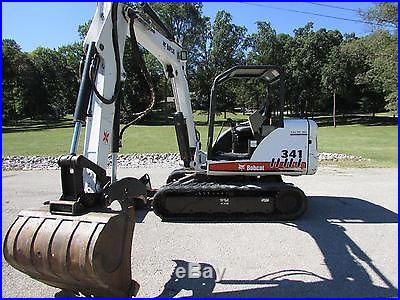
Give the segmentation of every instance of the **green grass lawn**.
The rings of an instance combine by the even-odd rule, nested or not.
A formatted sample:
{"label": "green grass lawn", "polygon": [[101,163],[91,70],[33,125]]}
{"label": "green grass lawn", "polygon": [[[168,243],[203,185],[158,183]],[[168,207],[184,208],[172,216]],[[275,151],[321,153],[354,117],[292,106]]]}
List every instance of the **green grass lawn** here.
{"label": "green grass lawn", "polygon": [[[320,127],[318,134],[318,147],[320,152],[331,152],[346,153],[364,157],[370,160],[359,162],[340,162],[339,166],[370,167],[397,167],[397,126],[342,125],[335,128],[331,127]],[[48,129],[40,127],[25,131],[4,132],[2,136],[3,142],[3,156],[10,155],[61,155],[66,153],[69,149],[72,132],[72,127],[61,127]],[[148,126],[136,125],[128,129],[124,137],[122,153],[171,152],[178,152],[174,128],[170,125],[160,126]],[[197,128],[200,132],[202,137],[203,149],[205,149],[207,132],[207,126],[198,126]],[[196,119],[200,119],[205,116],[196,116]],[[82,137],[79,148],[82,149]],[[219,129],[216,128],[216,135]]]}
{"label": "green grass lawn", "polygon": [[[11,132],[13,133],[3,133],[2,136],[3,147],[2,152],[3,156],[12,155],[60,155],[64,154],[69,150],[72,134],[72,127],[67,128],[62,128]],[[135,125],[129,128],[125,133],[123,139],[123,147],[121,150],[122,153],[140,153],[153,152],[157,153],[174,152],[178,152],[174,127],[172,125],[156,126]],[[200,131],[203,145],[206,143],[207,130],[207,126],[199,126],[196,128]],[[80,142],[80,151],[82,151],[83,139],[84,135],[82,131]]]}
{"label": "green grass lawn", "polygon": [[345,162],[339,163],[339,165],[361,167],[397,167],[397,126],[376,126],[354,125],[346,125],[335,127],[322,127],[318,129],[318,148],[320,152],[332,152],[353,154],[365,158],[370,159],[370,161],[354,162]]}

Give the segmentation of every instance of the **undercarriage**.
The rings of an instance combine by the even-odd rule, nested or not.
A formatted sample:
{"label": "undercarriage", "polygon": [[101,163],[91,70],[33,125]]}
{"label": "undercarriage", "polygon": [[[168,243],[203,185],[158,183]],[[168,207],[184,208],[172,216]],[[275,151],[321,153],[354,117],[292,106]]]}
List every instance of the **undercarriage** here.
{"label": "undercarriage", "polygon": [[154,212],[164,221],[232,221],[236,220],[263,221],[283,221],[296,219],[304,213],[307,207],[307,198],[303,191],[291,184],[282,182],[281,176],[256,176],[252,177],[238,176],[213,176],[189,174],[160,188],[154,196],[153,205]]}

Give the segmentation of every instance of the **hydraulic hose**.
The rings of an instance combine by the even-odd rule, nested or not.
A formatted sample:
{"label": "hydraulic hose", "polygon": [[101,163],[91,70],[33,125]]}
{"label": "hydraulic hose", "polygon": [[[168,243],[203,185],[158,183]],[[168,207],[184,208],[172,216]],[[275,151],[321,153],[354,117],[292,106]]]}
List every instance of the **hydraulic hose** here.
{"label": "hydraulic hose", "polygon": [[119,49],[118,34],[118,28],[117,24],[118,20],[118,3],[113,1],[111,9],[112,29],[112,41],[113,47],[116,66],[116,79],[113,96],[109,99],[105,98],[104,96],[100,94],[96,87],[95,83],[95,79],[93,73],[97,73],[100,57],[96,55],[92,65],[92,72],[90,72],[90,78],[92,85],[93,91],[100,101],[101,101],[105,104],[110,104],[114,103],[118,96],[120,92],[122,84],[121,83],[121,61]]}
{"label": "hydraulic hose", "polygon": [[120,141],[122,141],[122,137],[124,133],[129,127],[143,118],[149,113],[150,113],[154,106],[156,98],[155,94],[155,90],[151,80],[150,74],[147,68],[143,58],[140,52],[136,38],[133,23],[135,18],[131,15],[129,24],[130,38],[130,42],[134,58],[138,65],[142,73],[149,88],[151,100],[149,105],[146,109],[142,111],[137,113],[133,113],[132,116],[136,117],[125,125],[121,130],[120,135]]}

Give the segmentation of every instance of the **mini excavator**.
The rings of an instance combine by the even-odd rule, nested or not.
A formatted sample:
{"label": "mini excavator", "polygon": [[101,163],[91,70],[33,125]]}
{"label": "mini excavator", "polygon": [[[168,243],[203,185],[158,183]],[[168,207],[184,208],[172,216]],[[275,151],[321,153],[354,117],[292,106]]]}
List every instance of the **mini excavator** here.
{"label": "mini excavator", "polygon": [[[163,221],[196,220],[218,220],[247,219],[263,221],[296,219],[304,213],[307,207],[307,198],[301,190],[293,185],[282,181],[281,175],[297,176],[314,174],[317,169],[317,124],[306,118],[292,119],[284,117],[285,73],[279,66],[269,65],[234,66],[214,78],[209,101],[207,150],[202,152],[199,132],[195,129],[186,74],[187,52],[175,41],[174,37],[147,3],[133,6],[113,2],[97,4],[97,9],[84,42],[84,55],[80,70],[81,79],[74,117],[74,128],[69,153],[59,158],[58,162],[61,172],[62,193],[60,198],[48,201],[40,208],[21,211],[5,235],[3,250],[5,259],[11,266],[35,279],[73,294],[100,297],[131,297],[136,295],[139,285],[131,277],[131,251],[136,211],[139,203],[149,205]],[[124,131],[151,111],[155,101],[155,93],[139,45],[156,57],[163,67],[166,76],[171,82],[176,109],[173,117],[182,167],[172,172],[165,185],[157,190],[151,188],[149,176],[117,178],[117,158]],[[265,98],[258,109],[251,114],[246,122],[229,122],[229,127],[214,138],[215,120],[218,91],[225,82],[246,79],[260,80],[265,88]],[[122,127],[120,123],[120,90],[126,75],[122,64],[125,44],[128,39],[131,44],[135,60],[149,86],[151,101],[146,109],[133,115],[132,121]],[[77,155],[79,137],[84,124],[85,130],[83,154]],[[115,202],[119,203],[119,211],[110,207]],[[111,172],[106,173],[111,153]]]}

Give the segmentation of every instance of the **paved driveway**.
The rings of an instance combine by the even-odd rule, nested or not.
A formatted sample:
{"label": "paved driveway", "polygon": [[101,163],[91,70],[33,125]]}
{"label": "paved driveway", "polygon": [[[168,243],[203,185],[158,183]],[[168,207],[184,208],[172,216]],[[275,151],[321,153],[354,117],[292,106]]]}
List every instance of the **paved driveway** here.
{"label": "paved driveway", "polygon": [[[316,175],[284,179],[294,182],[310,196],[309,210],[299,221],[288,223],[163,223],[151,212],[139,212],[134,237],[132,264],[133,277],[141,286],[138,297],[168,296],[229,297],[373,297],[396,296],[398,285],[398,233],[397,169],[343,169],[321,168]],[[40,205],[43,201],[60,197],[59,171],[26,171],[22,172],[3,172],[3,197],[2,232],[3,236],[19,210]],[[3,259],[3,297],[53,297],[57,290],[35,281],[10,267]],[[161,185],[171,170],[154,168],[149,170],[131,169],[122,169],[120,176],[140,176],[145,172],[149,172],[155,186]],[[199,263],[202,271],[211,270],[213,275],[194,279]]]}

